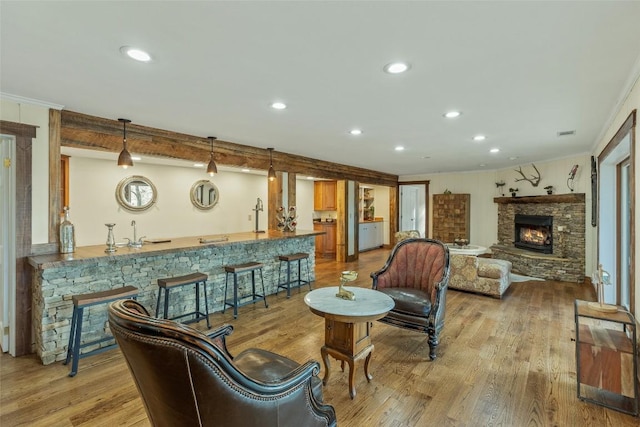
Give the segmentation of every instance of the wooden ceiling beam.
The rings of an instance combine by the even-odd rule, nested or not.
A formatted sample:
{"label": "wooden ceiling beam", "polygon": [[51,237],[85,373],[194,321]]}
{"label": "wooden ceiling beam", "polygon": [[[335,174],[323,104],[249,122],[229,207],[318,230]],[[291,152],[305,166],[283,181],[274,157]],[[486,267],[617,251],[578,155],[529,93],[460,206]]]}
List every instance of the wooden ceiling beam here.
{"label": "wooden ceiling beam", "polygon": [[[127,124],[127,144],[130,152],[143,155],[203,162],[208,159],[210,144],[207,138],[200,137],[154,128],[133,124]],[[117,153],[122,150],[123,125],[116,120],[107,119],[69,111],[62,111],[61,124],[61,146]],[[378,185],[396,187],[398,180],[398,176],[281,152],[273,150],[273,165],[276,170],[327,179],[339,180],[343,179]],[[243,145],[217,139],[214,144],[214,160],[220,165],[266,170],[269,165],[269,152],[265,149]]]}

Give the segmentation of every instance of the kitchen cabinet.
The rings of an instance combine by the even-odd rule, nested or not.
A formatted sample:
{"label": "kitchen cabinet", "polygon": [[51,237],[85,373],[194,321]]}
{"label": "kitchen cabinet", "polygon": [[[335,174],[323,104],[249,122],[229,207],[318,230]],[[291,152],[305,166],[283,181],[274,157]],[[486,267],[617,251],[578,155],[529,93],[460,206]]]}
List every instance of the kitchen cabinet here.
{"label": "kitchen cabinet", "polygon": [[376,221],[374,222],[363,222],[359,224],[359,251],[363,251],[378,248],[384,246],[384,223],[380,221]]}
{"label": "kitchen cabinet", "polygon": [[329,210],[337,210],[336,194],[337,192],[337,185],[336,181],[314,181],[314,210],[326,211]]}
{"label": "kitchen cabinet", "polygon": [[316,236],[316,243],[315,252],[317,257],[328,258],[335,258],[336,254],[336,222],[314,222],[314,231],[320,231],[325,232],[325,234]]}
{"label": "kitchen cabinet", "polygon": [[616,312],[603,312],[594,307],[594,303],[575,299],[576,362],[577,378],[577,393],[578,399],[637,416],[639,412],[638,383],[639,383],[637,358],[636,323],[632,314],[619,305]]}

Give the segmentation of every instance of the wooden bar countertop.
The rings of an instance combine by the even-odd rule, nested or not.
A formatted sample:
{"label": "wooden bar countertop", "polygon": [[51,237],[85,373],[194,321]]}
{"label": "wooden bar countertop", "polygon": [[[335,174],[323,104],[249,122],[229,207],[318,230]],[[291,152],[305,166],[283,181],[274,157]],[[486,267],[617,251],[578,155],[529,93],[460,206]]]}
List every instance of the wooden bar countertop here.
{"label": "wooden bar countertop", "polygon": [[147,239],[142,247],[138,248],[123,246],[118,246],[116,252],[105,253],[106,245],[101,245],[77,247],[75,252],[67,254],[58,253],[33,256],[29,257],[28,261],[31,266],[38,270],[61,267],[73,264],[94,262],[104,258],[117,258],[124,257],[135,258],[141,255],[150,256],[181,250],[189,250],[198,249],[209,246],[221,246],[240,243],[253,243],[264,241],[306,237],[325,234],[321,231],[305,230],[296,230],[292,232],[283,232],[275,230],[269,230],[263,233],[246,232],[161,239]]}

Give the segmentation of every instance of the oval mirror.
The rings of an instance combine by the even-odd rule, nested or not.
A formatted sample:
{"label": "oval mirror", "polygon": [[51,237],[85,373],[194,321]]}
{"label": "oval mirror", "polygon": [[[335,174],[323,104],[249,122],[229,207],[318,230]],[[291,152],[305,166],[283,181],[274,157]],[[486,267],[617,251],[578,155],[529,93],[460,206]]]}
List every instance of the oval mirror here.
{"label": "oval mirror", "polygon": [[157,191],[154,185],[148,178],[141,176],[130,176],[122,180],[118,185],[116,191],[116,198],[119,204],[125,209],[133,211],[143,211],[149,208],[155,203],[157,196]]}
{"label": "oval mirror", "polygon": [[219,192],[217,187],[209,180],[199,180],[191,187],[191,200],[194,206],[199,209],[206,210],[213,208],[217,204],[219,197]]}

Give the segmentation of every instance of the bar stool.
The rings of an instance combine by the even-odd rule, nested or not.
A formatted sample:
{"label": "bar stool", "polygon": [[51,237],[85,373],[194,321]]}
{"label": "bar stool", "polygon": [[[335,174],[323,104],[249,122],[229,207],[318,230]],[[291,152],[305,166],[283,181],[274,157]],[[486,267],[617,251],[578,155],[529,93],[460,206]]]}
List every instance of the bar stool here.
{"label": "bar stool", "polygon": [[[278,293],[280,288],[287,289],[287,298],[290,298],[290,292],[291,288],[299,288],[306,283],[311,291],[311,288],[309,266],[309,254],[305,253],[296,253],[288,255],[283,255],[279,256],[280,263],[279,265],[278,284],[276,294]],[[301,280],[301,260],[306,259],[307,269],[307,280]],[[297,261],[297,268],[298,272],[297,279],[291,281],[291,264]],[[282,268],[283,262],[286,262],[286,282],[281,282]]]}
{"label": "bar stool", "polygon": [[99,292],[77,295],[73,295],[72,299],[74,307],[73,310],[71,327],[66,358],[63,364],[67,365],[72,358],[71,370],[68,376],[73,377],[77,374],[79,359],[108,350],[117,346],[116,343],[90,351],[86,353],[80,354],[80,350],[88,346],[97,344],[114,339],[111,335],[89,342],[81,344],[81,338],[84,308],[99,304],[108,303],[117,299],[136,298],[138,294],[138,289],[133,286],[125,286],[123,287]]}
{"label": "bar stool", "polygon": [[[225,266],[226,277],[225,278],[225,289],[223,309],[223,314],[227,306],[232,306],[234,309],[234,319],[237,319],[238,307],[241,306],[263,300],[267,309],[268,305],[266,300],[263,275],[263,264],[256,262],[247,262],[249,263]],[[237,282],[238,274],[246,272],[251,272],[252,294],[240,297],[240,299],[250,298],[252,299],[240,303],[238,295],[238,284]],[[233,284],[234,288],[233,293],[233,300],[227,300],[227,290],[229,274],[233,274]],[[256,294],[255,283],[255,274],[256,270],[259,270],[262,284],[262,295]]]}
{"label": "bar stool", "polygon": [[[163,318],[168,320],[169,293],[170,289],[188,285],[195,285],[195,311],[183,314],[170,318],[170,320],[174,320],[193,315],[196,317],[184,323],[196,322],[206,318],[207,328],[211,328],[209,317],[207,297],[206,287],[206,283],[208,276],[203,273],[197,272],[186,275],[160,279],[157,280],[158,286],[158,295],[156,309],[156,318],[159,314],[162,290],[164,289],[164,299]],[[200,296],[199,287],[201,283],[203,286],[205,313],[200,312]]]}

